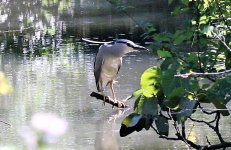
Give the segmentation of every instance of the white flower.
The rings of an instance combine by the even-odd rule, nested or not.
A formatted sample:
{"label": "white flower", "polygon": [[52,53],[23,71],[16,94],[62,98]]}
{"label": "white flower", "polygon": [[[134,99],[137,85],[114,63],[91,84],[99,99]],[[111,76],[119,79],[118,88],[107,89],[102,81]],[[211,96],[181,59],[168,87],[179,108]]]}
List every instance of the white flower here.
{"label": "white flower", "polygon": [[67,122],[56,115],[55,114],[47,113],[38,113],[32,116],[31,124],[32,128],[33,128],[41,134],[42,134],[44,142],[50,143],[54,143],[58,137],[62,136],[66,131],[68,127],[68,126]]}

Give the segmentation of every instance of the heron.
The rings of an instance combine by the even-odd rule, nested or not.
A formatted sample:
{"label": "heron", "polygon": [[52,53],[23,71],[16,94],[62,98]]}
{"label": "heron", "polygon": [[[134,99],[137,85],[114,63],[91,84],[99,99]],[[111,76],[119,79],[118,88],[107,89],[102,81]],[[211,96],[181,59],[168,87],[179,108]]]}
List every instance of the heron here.
{"label": "heron", "polygon": [[[112,94],[112,98],[115,102],[116,98],[115,91],[113,85],[117,76],[119,71],[122,64],[122,58],[125,54],[139,50],[148,50],[148,49],[142,46],[138,45],[131,41],[126,39],[117,39],[117,40],[109,42],[105,42],[99,47],[98,52],[96,55],[94,65],[94,73],[96,85],[98,92],[100,92],[104,95],[103,93],[106,87],[109,85]],[[105,100],[104,103],[105,105]]]}

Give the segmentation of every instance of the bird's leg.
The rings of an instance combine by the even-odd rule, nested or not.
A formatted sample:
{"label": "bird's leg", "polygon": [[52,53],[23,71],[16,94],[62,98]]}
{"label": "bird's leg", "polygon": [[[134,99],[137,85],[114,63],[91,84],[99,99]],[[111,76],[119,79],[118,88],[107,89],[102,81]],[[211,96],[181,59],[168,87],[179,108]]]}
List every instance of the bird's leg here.
{"label": "bird's leg", "polygon": [[104,89],[102,88],[103,82],[101,79],[97,84],[97,88],[98,86],[100,90],[101,88],[100,92],[103,96],[103,104],[105,107],[106,95],[104,93]]}
{"label": "bird's leg", "polygon": [[[112,81],[110,82],[109,83],[110,89],[111,89],[114,102],[115,103],[116,102],[116,98],[115,93],[113,86],[113,81]],[[114,106],[114,105],[113,104],[113,106]]]}
{"label": "bird's leg", "polygon": [[105,101],[106,97],[103,91],[101,93],[103,96],[103,104],[105,107]]}

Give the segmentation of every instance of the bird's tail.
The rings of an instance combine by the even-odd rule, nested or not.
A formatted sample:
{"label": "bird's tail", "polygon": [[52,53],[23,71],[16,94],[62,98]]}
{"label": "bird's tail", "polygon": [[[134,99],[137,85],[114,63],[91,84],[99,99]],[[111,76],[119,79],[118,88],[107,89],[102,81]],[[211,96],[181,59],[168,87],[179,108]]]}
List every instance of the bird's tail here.
{"label": "bird's tail", "polygon": [[101,85],[100,87],[99,81],[97,84],[96,82],[97,91],[99,92],[103,92],[104,90],[104,89]]}

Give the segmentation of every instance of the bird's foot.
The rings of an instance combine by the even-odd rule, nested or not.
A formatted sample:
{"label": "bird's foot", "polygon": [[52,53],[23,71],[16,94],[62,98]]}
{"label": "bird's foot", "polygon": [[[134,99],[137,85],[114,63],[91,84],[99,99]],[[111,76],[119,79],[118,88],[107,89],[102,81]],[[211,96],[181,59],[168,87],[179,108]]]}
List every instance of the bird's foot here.
{"label": "bird's foot", "polygon": [[116,104],[117,100],[115,99],[113,99],[113,103],[112,107],[113,109]]}

